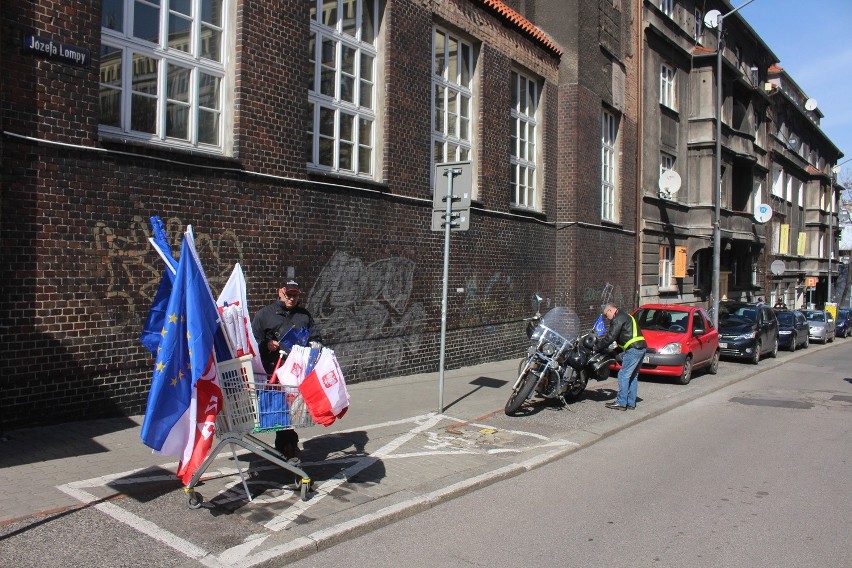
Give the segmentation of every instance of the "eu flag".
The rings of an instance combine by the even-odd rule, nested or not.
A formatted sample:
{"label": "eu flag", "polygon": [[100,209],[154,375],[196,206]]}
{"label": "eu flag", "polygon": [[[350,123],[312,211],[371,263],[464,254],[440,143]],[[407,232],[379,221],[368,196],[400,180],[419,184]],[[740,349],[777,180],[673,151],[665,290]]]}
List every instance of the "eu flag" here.
{"label": "eu flag", "polygon": [[166,266],[160,285],[152,303],[149,313],[144,323],[140,341],[152,354],[156,355],[159,345],[167,308],[174,280],[174,273],[178,264],[172,256],[165,229],[159,216],[152,216],[150,220],[153,232],[153,237],[149,239],[152,245],[164,261]]}
{"label": "eu flag", "polygon": [[606,332],[606,327],[602,313],[596,321],[594,325],[593,330],[598,337],[603,336]]}
{"label": "eu flag", "polygon": [[[209,381],[211,372],[216,377],[213,344],[214,334],[218,328],[218,312],[196,253],[191,234],[187,234],[183,240],[179,262],[161,333],[161,339],[141,434],[144,443],[155,450],[174,455],[173,451],[179,448],[190,449],[194,442],[197,427],[202,421],[201,414],[206,408],[192,408],[200,414],[193,417],[189,411],[199,380]],[[171,438],[164,449],[167,438]]]}

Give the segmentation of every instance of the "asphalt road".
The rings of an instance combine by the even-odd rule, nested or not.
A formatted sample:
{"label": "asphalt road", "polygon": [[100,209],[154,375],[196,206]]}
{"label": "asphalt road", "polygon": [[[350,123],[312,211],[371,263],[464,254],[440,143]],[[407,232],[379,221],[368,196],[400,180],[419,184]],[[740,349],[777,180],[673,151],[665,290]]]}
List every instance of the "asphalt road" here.
{"label": "asphalt road", "polygon": [[[503,481],[288,565],[294,568],[359,566],[384,567],[487,566],[492,567],[545,566],[716,567],[720,566],[779,567],[850,567],[852,560],[847,541],[852,522],[852,419],[852,351],[846,347],[810,353],[621,431],[596,444],[518,478]],[[529,417],[530,422],[547,420],[551,417],[545,411]]]}

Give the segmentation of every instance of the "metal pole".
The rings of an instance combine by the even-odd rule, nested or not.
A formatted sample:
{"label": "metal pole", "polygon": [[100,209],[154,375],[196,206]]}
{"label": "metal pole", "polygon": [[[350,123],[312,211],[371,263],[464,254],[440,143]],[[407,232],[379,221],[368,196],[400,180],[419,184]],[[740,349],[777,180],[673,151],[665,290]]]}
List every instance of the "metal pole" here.
{"label": "metal pole", "polygon": [[720,286],[720,262],[721,248],[720,225],[721,193],[721,154],[722,88],[722,42],[724,17],[719,17],[717,29],[716,107],[715,158],[715,169],[713,243],[713,265],[712,269],[713,275],[712,286],[713,308],[713,325],[718,328],[718,322]]}
{"label": "metal pole", "polygon": [[438,412],[443,413],[443,401],[445,358],[447,314],[448,308],[448,293],[450,238],[452,219],[452,203],[454,198],[453,187],[453,182],[454,176],[461,173],[461,169],[448,169],[442,174],[448,177],[448,193],[446,199],[446,215],[444,219],[445,234],[444,247],[443,284],[441,320],[440,352],[439,365],[439,399]]}
{"label": "metal pole", "polygon": [[832,168],[830,178],[830,188],[829,196],[830,202],[828,231],[829,235],[828,250],[828,287],[827,302],[833,303],[832,290],[832,266],[833,244],[833,220],[834,198],[834,179],[835,175]]}

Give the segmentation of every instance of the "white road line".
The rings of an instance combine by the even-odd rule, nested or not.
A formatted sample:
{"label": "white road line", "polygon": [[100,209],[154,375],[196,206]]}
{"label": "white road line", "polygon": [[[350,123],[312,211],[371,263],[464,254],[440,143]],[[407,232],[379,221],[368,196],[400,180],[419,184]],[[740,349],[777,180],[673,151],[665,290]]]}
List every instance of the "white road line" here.
{"label": "white road line", "polygon": [[[153,523],[119,507],[112,503],[106,502],[101,502],[94,505],[94,508],[144,534],[170,547],[176,551],[203,564],[212,568],[221,568],[223,565],[207,551],[184,539],[166,530],[159,527]],[[76,488],[69,487],[70,483],[56,487],[60,490],[86,504],[90,504],[99,500],[96,496]]]}

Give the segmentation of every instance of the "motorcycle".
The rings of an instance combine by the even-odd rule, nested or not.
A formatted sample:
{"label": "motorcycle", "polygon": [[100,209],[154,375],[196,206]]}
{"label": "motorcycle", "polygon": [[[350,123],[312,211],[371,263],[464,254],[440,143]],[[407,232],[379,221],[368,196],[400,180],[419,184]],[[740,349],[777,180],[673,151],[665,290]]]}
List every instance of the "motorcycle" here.
{"label": "motorcycle", "polygon": [[[505,407],[505,414],[513,416],[534,394],[546,399],[556,399],[566,405],[579,399],[591,378],[598,380],[604,380],[609,377],[609,368],[615,361],[615,357],[608,351],[595,352],[596,335],[592,331],[582,332],[578,315],[568,308],[554,307],[543,316],[537,315],[528,319],[528,333],[530,341],[527,358],[521,362],[519,374]],[[540,306],[541,299],[537,295],[536,299]]]}

